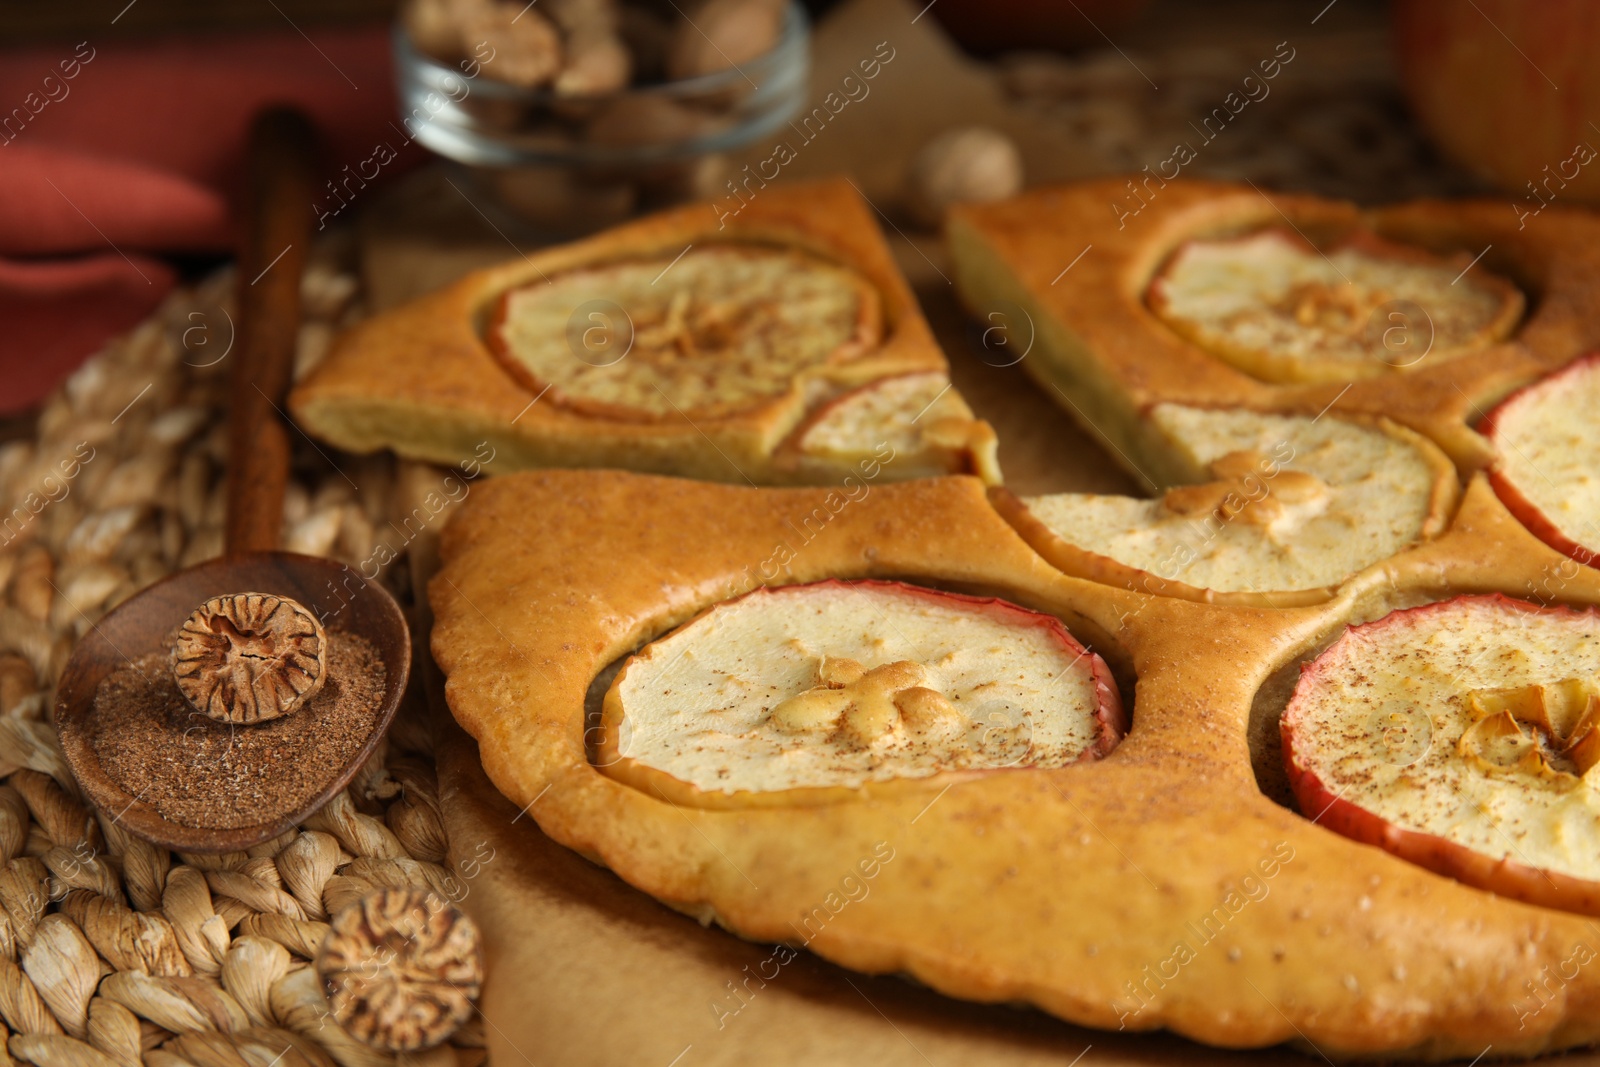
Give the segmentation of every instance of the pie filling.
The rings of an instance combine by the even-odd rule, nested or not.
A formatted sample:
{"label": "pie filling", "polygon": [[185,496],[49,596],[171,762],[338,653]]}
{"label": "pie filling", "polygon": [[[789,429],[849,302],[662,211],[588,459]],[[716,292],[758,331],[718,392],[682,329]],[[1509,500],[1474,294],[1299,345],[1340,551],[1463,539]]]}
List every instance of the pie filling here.
{"label": "pie filling", "polygon": [[807,787],[849,787],[958,770],[1061,766],[1108,753],[1125,729],[1120,699],[1103,660],[1080,645],[1055,618],[1006,603],[879,581],[829,582],[761,590],[716,606],[630,659],[606,693],[600,760],[605,767],[626,759],[710,792],[765,792]]}
{"label": "pie filling", "polygon": [[1209,471],[1211,482],[1174,488],[1158,499],[1067,493],[1023,499],[1031,514],[1067,543],[1163,579],[1221,592],[1306,590],[1331,586],[1421,539],[1432,511],[1437,473],[1420,446],[1407,436],[1337,418],[1272,415],[1237,409],[1215,410],[1165,404],[1153,408],[1149,419],[1196,467]]}
{"label": "pie filling", "polygon": [[1351,629],[1305,670],[1282,717],[1286,758],[1303,810],[1317,811],[1335,796],[1397,827],[1442,838],[1488,857],[1589,880],[1600,880],[1600,661],[1600,612],[1542,608],[1499,596],[1468,596],[1399,612]]}
{"label": "pie filling", "polygon": [[1600,408],[1600,353],[1585,357],[1512,396],[1491,413],[1488,434],[1499,454],[1492,478],[1500,497],[1532,530],[1559,549],[1587,562],[1600,553],[1600,422],[1594,415]]}
{"label": "pie filling", "polygon": [[1180,247],[1150,285],[1150,304],[1155,313],[1188,340],[1249,372],[1273,380],[1317,380],[1378,374],[1478,348],[1507,337],[1520,318],[1524,302],[1519,290],[1478,265],[1467,271],[1468,259],[1446,259],[1363,232],[1323,253],[1289,230],[1270,229],[1243,236],[1191,241]]}
{"label": "pie filling", "polygon": [[882,338],[881,309],[876,291],[858,273],[804,252],[758,246],[709,245],[653,258],[622,261],[573,270],[514,289],[502,296],[487,334],[491,350],[525,387],[569,408],[607,417],[638,420],[721,417],[750,409],[797,390],[797,377],[856,357],[878,345]]}
{"label": "pie filling", "polygon": [[852,391],[832,401],[800,435],[799,450],[812,455],[848,458],[875,454],[914,455],[933,447],[964,448],[972,421],[970,410],[952,389],[948,375],[941,370],[888,377]]}

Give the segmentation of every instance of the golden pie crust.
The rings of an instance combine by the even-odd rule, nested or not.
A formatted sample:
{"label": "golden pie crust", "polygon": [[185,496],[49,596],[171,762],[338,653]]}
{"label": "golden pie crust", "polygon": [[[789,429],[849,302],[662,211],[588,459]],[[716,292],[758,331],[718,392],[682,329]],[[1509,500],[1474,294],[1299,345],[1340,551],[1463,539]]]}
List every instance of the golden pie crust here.
{"label": "golden pie crust", "polygon": [[[1292,1041],[1329,1056],[1400,1055],[1434,1058],[1528,1055],[1600,1040],[1600,970],[1567,966],[1576,945],[1594,944],[1590,920],[1489,895],[1339,835],[1267,797],[1261,768],[1281,758],[1258,723],[1263,686],[1332,640],[1345,624],[1465,592],[1544,593],[1576,606],[1600,605],[1600,572],[1577,567],[1517,524],[1481,475],[1474,476],[1447,533],[1357,575],[1324,604],[1275,610],[1152,596],[1066,576],[1037,555],[991,506],[978,479],[944,478],[882,486],[838,511],[813,539],[795,546],[794,520],[826,506],[827,489],[749,489],[611,472],[531,472],[493,481],[474,493],[443,534],[443,569],[429,587],[438,618],[432,638],[454,716],[478,740],[486,774],[548,834],[670,905],[755,940],[803,944],[836,963],[870,973],[903,972],[949,995],[987,1002],[1027,1002],[1070,1021],[1110,1029],[1167,1029],[1215,1045],[1244,1049]],[[1110,664],[1126,697],[1137,689],[1130,734],[1106,759],[1064,767],[902,780],[823,803],[804,797],[731,809],[672,803],[610,777],[594,764],[586,695],[603,668],[714,604],[760,585],[877,577],[995,596],[1054,614]],[[852,899],[840,886],[871,860],[872,892]],[[1559,994],[1529,1001],[1559,971]],[[762,568],[786,544],[781,574]]]}
{"label": "golden pie crust", "polygon": [[[832,455],[807,452],[791,438],[807,416],[840,395],[886,378],[920,372],[947,373],[947,365],[867,206],[846,181],[767,188],[724,227],[706,204],[679,208],[467,276],[442,289],[366,320],[341,337],[327,358],[290,394],[290,411],[308,432],[342,449],[363,453],[388,448],[413,458],[453,464],[492,448],[489,469],[499,472],[539,467],[613,467],[748,484],[835,484],[860,470]],[[637,374],[645,360],[601,352],[581,374],[590,378],[609,370],[630,376],[633,401],[609,402],[605,390],[575,393],[570,381],[554,382],[490,350],[509,294],[586,272],[602,276],[626,264],[661,264],[657,285],[633,286],[632,292],[669,293],[676,256],[790,257],[848,277],[861,289],[859,337],[823,361],[803,367],[785,387],[733,403],[675,403],[668,390],[657,410],[642,410],[638,396],[651,379]],[[919,431],[914,452],[896,451],[881,477],[900,479],[944,473],[973,473],[998,483],[994,434],[951,389],[940,426]],[[679,310],[702,339],[712,331],[718,294],[680,289],[688,306]],[[671,334],[677,326],[655,320],[672,311],[669,299],[641,307],[636,341],[649,330]],[[607,304],[597,325],[622,337],[621,317]],[[581,304],[572,313],[580,328],[587,319]],[[605,303],[606,286],[597,283],[596,300]]]}

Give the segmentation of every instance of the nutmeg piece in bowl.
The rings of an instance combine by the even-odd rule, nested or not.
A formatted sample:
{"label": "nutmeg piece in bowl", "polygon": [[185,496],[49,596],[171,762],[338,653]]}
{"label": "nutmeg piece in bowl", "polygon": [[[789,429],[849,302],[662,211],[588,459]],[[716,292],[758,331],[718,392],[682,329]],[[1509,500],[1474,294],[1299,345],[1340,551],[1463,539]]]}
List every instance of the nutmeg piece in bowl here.
{"label": "nutmeg piece in bowl", "polygon": [[772,136],[800,109],[808,85],[809,25],[803,6],[792,0],[716,0],[679,6],[593,0],[546,1],[536,6],[498,0],[410,0],[393,34],[403,122],[409,135],[429,149],[466,166],[468,175],[484,194],[545,233],[587,233],[635,212],[721,189],[730,152]]}
{"label": "nutmeg piece in bowl", "polygon": [[206,600],[182,625],[172,651],[172,667],[179,691],[194,709],[220,722],[245,723],[267,721],[299,710],[322,689],[327,675],[327,638],[319,621],[309,610],[291,598],[257,592],[245,592]]}

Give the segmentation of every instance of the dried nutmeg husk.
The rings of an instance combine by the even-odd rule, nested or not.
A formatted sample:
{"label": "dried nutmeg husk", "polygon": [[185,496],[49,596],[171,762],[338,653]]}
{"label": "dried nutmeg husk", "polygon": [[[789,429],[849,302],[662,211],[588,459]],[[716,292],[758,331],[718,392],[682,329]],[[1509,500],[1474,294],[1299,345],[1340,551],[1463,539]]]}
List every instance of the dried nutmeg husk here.
{"label": "dried nutmeg husk", "polygon": [[481,63],[484,77],[526,88],[534,88],[547,83],[560,71],[563,60],[562,42],[556,28],[538,11],[502,4],[487,4],[470,11],[461,28],[462,40],[489,45],[489,58]]}
{"label": "dried nutmeg husk", "polygon": [[180,693],[198,711],[215,720],[242,724],[271,720],[298,710],[321,690],[327,676],[327,639],[315,615],[293,599],[268,593],[246,592],[209,599],[182,624],[172,652],[173,671]]}
{"label": "dried nutmeg husk", "polygon": [[610,28],[585,26],[572,31],[567,38],[564,67],[554,80],[554,90],[559,95],[590,96],[616,92],[628,85],[632,69],[631,55],[622,39]]}
{"label": "dried nutmeg husk", "polygon": [[315,965],[333,1015],[348,1034],[373,1047],[405,1052],[429,1048],[444,1041],[469,1018],[482,981],[483,965],[477,929],[463,913],[434,892],[418,888],[378,890],[337,914]]}

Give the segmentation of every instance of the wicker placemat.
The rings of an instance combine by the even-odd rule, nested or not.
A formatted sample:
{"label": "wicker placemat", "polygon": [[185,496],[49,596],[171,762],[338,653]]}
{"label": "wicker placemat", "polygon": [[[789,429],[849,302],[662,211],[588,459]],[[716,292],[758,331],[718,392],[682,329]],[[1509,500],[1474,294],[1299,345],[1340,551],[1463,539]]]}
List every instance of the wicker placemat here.
{"label": "wicker placemat", "polygon": [[[127,596],[171,571],[221,553],[227,353],[231,340],[233,272],[224,269],[197,287],[176,292],[156,315],[86,364],[43,408],[35,440],[0,445],[0,499],[15,502],[0,526],[0,847],[0,1012],[12,1035],[0,1051],[4,1063],[225,1067],[390,1064],[399,1060],[354,1042],[330,1018],[310,962],[332,913],[376,886],[422,884],[455,899],[463,889],[448,870],[429,732],[417,704],[403,706],[395,728],[349,789],[297,830],[242,854],[176,855],[130,836],[110,814],[86,807],[64,763],[47,717],[53,688],[76,639]],[[388,520],[397,472],[388,457],[330,459],[301,438],[286,506],[284,547],[362,564]],[[350,240],[333,239],[318,246],[303,285],[306,309],[298,356],[302,369],[320,358],[335,330],[361,314]],[[409,1063],[471,1067],[484,1061],[480,1020],[440,1048],[405,1059]],[[379,578],[407,600],[408,569],[390,564]]]}

